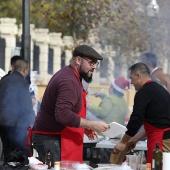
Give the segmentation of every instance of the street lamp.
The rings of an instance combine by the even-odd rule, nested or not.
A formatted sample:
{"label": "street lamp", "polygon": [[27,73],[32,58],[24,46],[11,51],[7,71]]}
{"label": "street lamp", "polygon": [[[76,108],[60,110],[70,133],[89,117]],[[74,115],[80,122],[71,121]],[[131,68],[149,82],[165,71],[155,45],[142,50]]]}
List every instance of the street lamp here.
{"label": "street lamp", "polygon": [[29,69],[30,67],[30,0],[22,0],[22,25],[23,23],[22,30],[22,43],[21,41],[22,46],[21,51],[22,57],[27,60],[29,64]]}
{"label": "street lamp", "polygon": [[[155,19],[158,15],[159,13],[159,6],[156,1],[157,0],[150,0],[152,1],[148,4],[147,9],[147,14],[150,18],[151,31],[153,31],[153,25],[154,17]],[[151,36],[150,51],[153,52],[153,37]]]}
{"label": "street lamp", "polygon": [[147,7],[147,12],[148,16],[152,17],[156,17],[159,13],[159,6],[156,1],[157,0],[151,0],[151,1]]}

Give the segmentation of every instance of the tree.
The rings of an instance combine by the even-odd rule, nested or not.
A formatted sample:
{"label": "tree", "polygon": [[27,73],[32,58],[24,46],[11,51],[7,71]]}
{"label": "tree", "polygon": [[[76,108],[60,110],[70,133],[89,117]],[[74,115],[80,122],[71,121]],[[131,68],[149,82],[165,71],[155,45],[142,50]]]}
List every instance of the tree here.
{"label": "tree", "polygon": [[22,1],[14,0],[10,1],[12,0],[0,0],[0,17],[4,17],[15,18],[17,19],[17,23],[20,24],[22,21]]}
{"label": "tree", "polygon": [[[87,36],[90,29],[95,27],[98,23],[102,14],[102,17],[104,13],[100,11],[103,10],[107,10],[111,0],[91,0],[93,1],[85,0],[30,0],[30,22],[34,24],[35,24],[36,27],[40,28],[49,28],[50,31],[60,32],[64,35],[68,35],[73,36],[74,40],[81,39],[85,40]],[[22,1],[14,0],[13,1],[9,0],[0,0],[1,5],[0,6],[0,10],[1,12],[0,17],[15,17],[17,20],[17,24],[23,23],[22,22]]]}
{"label": "tree", "polygon": [[[153,29],[150,24],[150,19],[146,13],[146,4],[144,4],[142,0],[140,1],[122,0],[120,1],[114,1],[111,5],[109,18],[103,18],[99,26],[99,39],[102,46],[107,45],[112,46],[112,49],[116,51],[116,55],[112,56],[115,64],[115,71],[117,71],[114,76],[119,76],[121,73],[121,69],[123,64],[130,65],[136,61],[141,53],[145,52],[150,50],[150,45],[152,42],[154,49],[158,49],[161,51],[159,47],[163,39],[165,40],[166,35],[165,26],[161,22],[160,17],[154,18],[155,24]],[[105,54],[106,56],[109,54]]]}
{"label": "tree", "polygon": [[[110,0],[91,0],[93,1],[85,0],[47,0],[32,0],[31,10],[32,16],[36,16],[38,15],[42,17],[42,19],[34,22],[35,23],[37,22],[38,25],[42,27],[48,27],[51,31],[62,32],[63,35],[68,35],[73,36],[74,40],[81,39],[86,40],[88,35],[89,30],[96,27],[98,24],[101,16],[105,17],[104,16],[102,11],[107,10],[110,4]],[[43,23],[42,21],[43,18]]]}

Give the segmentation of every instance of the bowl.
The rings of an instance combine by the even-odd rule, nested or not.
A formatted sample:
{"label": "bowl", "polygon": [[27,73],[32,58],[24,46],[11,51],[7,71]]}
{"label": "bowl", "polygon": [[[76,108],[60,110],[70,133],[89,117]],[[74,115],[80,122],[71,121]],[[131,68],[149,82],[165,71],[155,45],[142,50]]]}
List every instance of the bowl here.
{"label": "bowl", "polygon": [[60,161],[60,170],[75,170],[75,166],[79,164],[81,162],[75,161]]}

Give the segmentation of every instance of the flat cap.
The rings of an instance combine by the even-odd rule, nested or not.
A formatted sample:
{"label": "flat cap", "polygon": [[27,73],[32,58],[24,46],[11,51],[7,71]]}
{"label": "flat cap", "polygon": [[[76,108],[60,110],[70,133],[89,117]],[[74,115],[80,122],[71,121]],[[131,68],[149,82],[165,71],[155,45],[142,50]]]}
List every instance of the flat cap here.
{"label": "flat cap", "polygon": [[82,57],[88,57],[92,59],[99,60],[103,60],[102,56],[98,53],[91,47],[87,45],[79,45],[81,46],[77,46],[73,52],[73,57],[79,56]]}

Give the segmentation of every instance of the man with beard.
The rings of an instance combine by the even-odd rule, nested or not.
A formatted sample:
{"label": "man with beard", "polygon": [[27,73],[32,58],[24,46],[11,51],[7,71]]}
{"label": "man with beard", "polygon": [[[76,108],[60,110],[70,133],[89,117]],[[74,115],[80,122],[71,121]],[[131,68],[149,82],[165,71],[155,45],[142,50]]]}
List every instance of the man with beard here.
{"label": "man with beard", "polygon": [[55,161],[65,160],[76,161],[82,162],[83,152],[83,140],[84,132],[91,141],[97,138],[97,132],[102,132],[106,131],[109,127],[106,123],[102,122],[86,120],[86,96],[87,92],[83,89],[82,82],[82,78],[89,84],[92,80],[93,72],[96,68],[98,64],[98,60],[104,59],[92,48],[86,45],[80,45],[75,48],[71,61],[69,66],[66,66],[57,72],[51,79],[45,91],[40,108],[35,121],[33,129],[28,132],[33,133],[33,147],[37,150],[39,157],[40,161],[45,162],[45,155],[49,149],[51,153],[51,158],[52,166]]}

